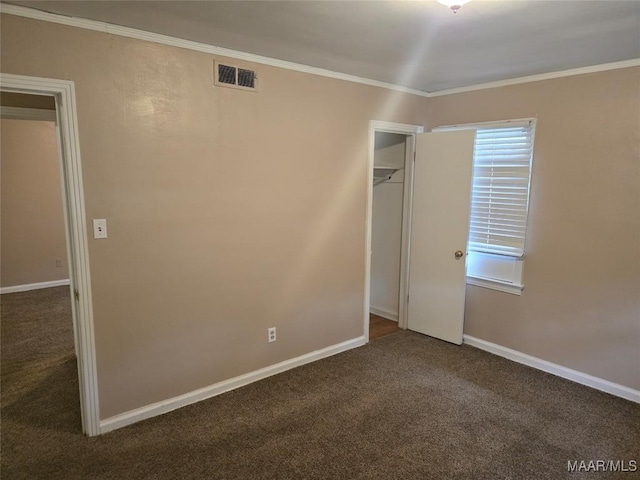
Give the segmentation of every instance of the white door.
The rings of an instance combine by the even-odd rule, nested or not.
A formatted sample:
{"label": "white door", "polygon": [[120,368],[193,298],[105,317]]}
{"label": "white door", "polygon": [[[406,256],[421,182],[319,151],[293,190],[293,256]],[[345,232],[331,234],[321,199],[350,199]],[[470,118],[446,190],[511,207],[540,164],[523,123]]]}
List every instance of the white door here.
{"label": "white door", "polygon": [[469,223],[474,141],[475,130],[416,134],[416,152],[412,209],[409,284],[408,329],[457,344],[462,344],[466,280],[465,264]]}

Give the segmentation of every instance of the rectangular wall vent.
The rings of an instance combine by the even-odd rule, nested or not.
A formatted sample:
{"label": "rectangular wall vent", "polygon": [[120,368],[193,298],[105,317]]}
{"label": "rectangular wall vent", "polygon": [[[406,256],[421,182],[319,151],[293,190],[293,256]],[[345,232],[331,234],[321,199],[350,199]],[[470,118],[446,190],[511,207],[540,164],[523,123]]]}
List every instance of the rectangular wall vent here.
{"label": "rectangular wall vent", "polygon": [[231,66],[220,64],[218,64],[218,82],[221,83],[235,85],[236,81],[237,69]]}
{"label": "rectangular wall vent", "polygon": [[238,73],[237,77],[238,79],[238,85],[244,87],[251,88],[255,88],[255,71],[242,69],[238,69]]}
{"label": "rectangular wall vent", "polygon": [[257,88],[257,75],[255,71],[238,67],[237,66],[215,62],[214,69],[214,84],[216,85],[236,88],[246,90],[250,90],[255,91]]}

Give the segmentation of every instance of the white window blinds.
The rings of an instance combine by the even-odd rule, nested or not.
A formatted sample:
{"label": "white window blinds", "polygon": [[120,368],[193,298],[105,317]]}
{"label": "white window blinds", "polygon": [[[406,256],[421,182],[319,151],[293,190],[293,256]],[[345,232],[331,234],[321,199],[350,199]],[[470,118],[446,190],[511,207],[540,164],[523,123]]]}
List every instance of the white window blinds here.
{"label": "white window blinds", "polygon": [[517,257],[522,257],[524,253],[533,145],[534,121],[508,123],[503,126],[477,126],[475,147],[471,213],[468,250]]}

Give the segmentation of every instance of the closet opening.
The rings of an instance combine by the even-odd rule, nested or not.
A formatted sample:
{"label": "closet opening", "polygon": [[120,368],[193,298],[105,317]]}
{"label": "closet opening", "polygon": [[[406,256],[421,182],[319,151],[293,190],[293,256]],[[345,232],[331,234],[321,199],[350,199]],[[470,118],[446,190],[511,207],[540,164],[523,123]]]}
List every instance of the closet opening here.
{"label": "closet opening", "polygon": [[369,341],[407,328],[406,315],[408,284],[408,272],[413,166],[415,147],[415,134],[422,132],[422,127],[417,126],[372,122],[370,140],[370,164],[371,170],[368,247],[367,303],[365,307],[365,334],[369,334]]}

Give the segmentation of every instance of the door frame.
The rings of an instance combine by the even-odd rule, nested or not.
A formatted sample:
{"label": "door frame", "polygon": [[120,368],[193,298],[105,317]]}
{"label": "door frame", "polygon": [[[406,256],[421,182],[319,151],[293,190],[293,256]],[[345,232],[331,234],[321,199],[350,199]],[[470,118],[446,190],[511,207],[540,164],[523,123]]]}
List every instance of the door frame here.
{"label": "door frame", "polygon": [[413,193],[413,161],[415,153],[415,135],[424,132],[424,126],[397,123],[375,120],[371,120],[369,124],[369,144],[366,225],[365,256],[365,288],[364,311],[364,333],[367,343],[369,339],[370,291],[372,224],[373,206],[373,179],[375,144],[375,136],[376,132],[392,133],[406,135],[409,147],[405,152],[402,234],[401,241],[400,284],[398,322],[398,326],[403,329],[407,329],[407,300],[409,269],[411,208]]}
{"label": "door frame", "polygon": [[49,96],[54,96],[56,107],[56,125],[59,163],[69,269],[74,337],[77,360],[82,425],[83,433],[91,437],[100,434],[98,392],[94,326],[86,222],[74,82],[66,80],[51,79],[10,74],[0,74],[0,91]]}

